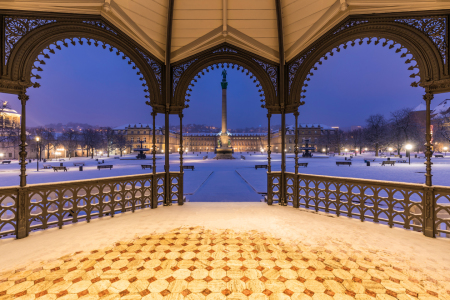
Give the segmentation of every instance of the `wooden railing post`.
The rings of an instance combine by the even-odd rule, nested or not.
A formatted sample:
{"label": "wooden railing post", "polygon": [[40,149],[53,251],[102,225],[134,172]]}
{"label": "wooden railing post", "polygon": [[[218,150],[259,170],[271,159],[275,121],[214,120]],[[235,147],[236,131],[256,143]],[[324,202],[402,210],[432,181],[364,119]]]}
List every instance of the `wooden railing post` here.
{"label": "wooden railing post", "polygon": [[424,203],[423,204],[423,212],[424,228],[423,232],[425,236],[430,237],[435,237],[436,218],[435,203],[434,191],[432,187],[432,178],[431,169],[432,165],[431,158],[432,154],[431,133],[431,101],[434,97],[433,93],[427,92],[423,97],[426,103],[426,149],[425,153],[426,159],[425,166],[426,164],[426,181],[425,183],[426,187],[423,196]]}
{"label": "wooden railing post", "polygon": [[17,208],[17,216],[16,214],[17,222],[17,230],[16,235],[17,239],[24,238],[28,236],[28,224],[29,199],[28,192],[26,186],[26,158],[27,154],[26,149],[26,104],[29,98],[29,96],[24,93],[20,93],[18,97],[21,102],[21,110],[22,114],[21,119],[21,131],[20,137],[21,141],[20,148],[20,188],[18,189],[16,202]]}

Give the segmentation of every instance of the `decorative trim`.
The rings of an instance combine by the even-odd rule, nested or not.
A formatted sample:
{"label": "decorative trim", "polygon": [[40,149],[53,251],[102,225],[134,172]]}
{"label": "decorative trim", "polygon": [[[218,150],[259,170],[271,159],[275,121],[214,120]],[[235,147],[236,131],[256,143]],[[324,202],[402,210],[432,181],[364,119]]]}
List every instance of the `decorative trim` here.
{"label": "decorative trim", "polygon": [[216,54],[217,53],[233,53],[237,54],[238,52],[235,50],[227,47],[223,47],[213,51],[212,53]]}
{"label": "decorative trim", "polygon": [[162,93],[162,69],[161,65],[157,63],[154,59],[150,58],[149,56],[145,54],[140,50],[136,48],[136,51],[140,53],[140,55],[144,58],[147,63],[151,68],[153,71],[155,76],[158,83],[159,88],[161,95]]}
{"label": "decorative trim", "polygon": [[83,21],[83,23],[99,27],[112,33],[116,35],[117,35],[117,32],[112,29],[111,27],[107,26],[104,22],[95,20],[86,20],[88,21]]}
{"label": "decorative trim", "polygon": [[429,16],[431,17],[413,18],[397,19],[394,21],[406,24],[424,33],[427,37],[431,39],[438,49],[445,64],[447,60],[447,51],[448,47],[446,39],[447,33],[447,17],[443,16]]}
{"label": "decorative trim", "polygon": [[7,64],[9,58],[14,47],[21,38],[31,31],[41,26],[52,23],[57,21],[54,19],[40,19],[34,18],[16,17],[8,16],[4,17],[5,31],[5,44],[4,42],[5,50],[5,59],[4,63]]}
{"label": "decorative trim", "polygon": [[331,34],[337,34],[342,31],[355,26],[363,24],[368,23],[368,20],[350,20],[348,21],[342,25]]}
{"label": "decorative trim", "polygon": [[309,51],[298,58],[293,62],[290,65],[289,63],[288,72],[288,81],[289,79],[288,88],[288,94],[292,93],[291,92],[291,87],[298,70],[306,59],[315,49],[315,47],[314,47],[309,50]]}
{"label": "decorative trim", "polygon": [[277,96],[278,93],[278,68],[268,63],[263,62],[257,59],[253,58],[253,60],[259,64],[269,76],[274,86],[275,92]]}
{"label": "decorative trim", "polygon": [[189,67],[192,64],[198,60],[197,58],[196,58],[183,64],[176,66],[172,68],[172,83],[173,95],[175,95],[176,88],[183,74]]}

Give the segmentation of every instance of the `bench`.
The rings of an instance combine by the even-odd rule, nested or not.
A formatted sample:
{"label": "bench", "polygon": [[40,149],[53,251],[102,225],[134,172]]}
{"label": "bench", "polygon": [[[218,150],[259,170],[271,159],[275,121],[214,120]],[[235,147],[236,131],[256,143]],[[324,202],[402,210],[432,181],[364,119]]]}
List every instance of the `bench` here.
{"label": "bench", "polygon": [[376,159],[371,160],[365,159],[364,161],[365,163],[373,161],[372,162],[376,161],[374,160]]}
{"label": "bench", "polygon": [[308,163],[298,163],[298,166],[301,167],[307,167],[308,165]]}
{"label": "bench", "polygon": [[255,169],[262,168],[268,169],[268,165],[255,165]]}
{"label": "bench", "polygon": [[194,166],[193,165],[189,166],[185,165],[187,166],[183,166],[183,169],[191,169],[193,171],[194,170]]}
{"label": "bench", "polygon": [[203,160],[206,160],[208,157],[209,156],[203,156]]}
{"label": "bench", "polygon": [[62,171],[67,172],[67,168],[64,166],[52,166],[52,167],[55,173],[56,172],[60,170],[64,170]]}
{"label": "bench", "polygon": [[382,167],[383,166],[390,164],[388,165],[394,166],[395,165],[395,161],[383,161],[382,163]]}
{"label": "bench", "polygon": [[83,162],[79,162],[77,163],[73,163],[74,166],[85,166],[85,163]]}
{"label": "bench", "polygon": [[106,169],[109,168],[111,170],[113,167],[113,165],[98,165],[97,168],[98,170],[102,169]]}
{"label": "bench", "polygon": [[397,160],[397,163],[407,163],[407,161],[405,160]]}
{"label": "bench", "polygon": [[439,158],[444,158],[444,156],[442,155],[435,155],[435,158],[441,157]]}
{"label": "bench", "polygon": [[43,164],[43,168],[46,169],[50,169],[53,167],[49,164]]}
{"label": "bench", "polygon": [[152,165],[141,165],[142,169],[148,169],[146,168],[151,169],[152,169]]}
{"label": "bench", "polygon": [[120,157],[119,156],[115,156],[114,159],[120,159]]}
{"label": "bench", "polygon": [[245,156],[241,155],[241,159],[245,160]]}
{"label": "bench", "polygon": [[100,160],[102,161],[98,160],[98,164],[104,164],[104,160]]}
{"label": "bench", "polygon": [[2,164],[9,164],[12,162],[10,161],[4,160],[6,161],[2,161]]}
{"label": "bench", "polygon": [[336,161],[336,164],[337,166],[342,165],[346,165],[351,166],[352,162],[350,161]]}

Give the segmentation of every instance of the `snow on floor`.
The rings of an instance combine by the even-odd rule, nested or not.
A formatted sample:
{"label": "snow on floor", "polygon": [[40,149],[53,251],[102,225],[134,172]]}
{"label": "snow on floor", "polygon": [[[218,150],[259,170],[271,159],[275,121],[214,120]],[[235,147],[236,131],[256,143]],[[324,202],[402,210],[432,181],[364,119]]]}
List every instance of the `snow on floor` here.
{"label": "snow on floor", "polygon": [[[194,194],[194,199],[198,199],[196,193],[210,191],[232,192],[237,195],[249,193],[249,197],[259,197],[257,193],[265,193],[267,189],[267,174],[265,169],[254,170],[255,164],[267,164],[267,154],[242,153],[246,160],[240,159],[241,153],[235,153],[235,160],[213,160],[214,154],[208,153],[209,159],[203,160],[204,153],[190,153],[184,156],[184,165],[191,165],[195,166],[195,171],[185,170],[184,187],[185,194]],[[352,167],[344,166],[336,166],[335,161],[344,161],[344,156],[327,157],[316,155],[312,158],[300,158],[298,162],[308,162],[308,168],[299,168],[299,172],[309,174],[406,182],[417,183],[424,183],[425,162],[424,158],[411,158],[411,165],[403,163],[397,163],[393,166],[381,166],[381,162],[387,158],[376,158],[371,154],[353,157]],[[104,177],[150,173],[149,169],[143,171],[140,164],[152,164],[151,160],[140,161],[134,160],[122,160],[102,157],[106,164],[114,164],[113,170],[103,169],[97,171],[97,161],[85,157],[68,159],[61,163],[70,168],[68,172],[54,172],[50,169],[36,171],[36,160],[27,165],[27,184],[89,179]],[[432,172],[434,185],[450,186],[450,155],[443,158],[433,158]],[[19,182],[19,165],[17,160],[8,165],[0,165],[0,186],[16,186]],[[170,171],[179,171],[179,154],[170,154]],[[281,154],[272,154],[272,171],[279,171],[281,163]],[[287,154],[287,172],[294,172],[294,154]],[[157,172],[162,172],[164,168],[164,158],[163,154],[157,154]],[[84,171],[80,172],[77,167],[73,166],[73,162],[85,162]],[[366,166],[363,159],[375,159],[375,162],[371,162],[371,167]],[[47,162],[54,166],[59,166],[61,162]],[[392,157],[392,161],[401,159]],[[249,185],[254,194],[249,190]],[[214,173],[208,178],[213,171]]]}
{"label": "snow on floor", "polygon": [[[70,293],[82,283],[92,284],[90,275],[103,276],[102,272],[112,269],[107,280],[117,276],[123,279],[140,266],[151,268],[142,278],[148,284],[152,275],[164,280],[179,268],[172,268],[179,261],[184,262],[180,269],[194,265],[193,257],[197,257],[195,274],[204,274],[199,279],[208,276],[206,266],[211,265],[211,277],[215,268],[221,269],[224,265],[240,268],[237,258],[242,252],[246,259],[255,259],[247,267],[252,269],[261,264],[264,277],[260,280],[273,287],[281,286],[280,294],[272,299],[288,299],[280,296],[285,288],[282,284],[288,279],[295,279],[298,275],[314,299],[332,299],[324,294],[325,288],[316,286],[331,278],[329,289],[339,286],[335,299],[354,299],[343,294],[348,290],[360,295],[356,299],[374,299],[363,294],[369,290],[380,294],[375,299],[395,299],[387,295],[403,294],[408,290],[419,295],[419,299],[450,299],[446,291],[450,290],[449,272],[450,260],[449,255],[450,239],[428,238],[421,233],[345,218],[335,218],[305,212],[291,207],[269,206],[264,203],[187,203],[182,206],[162,207],[117,215],[113,218],[95,220],[39,232],[31,233],[29,237],[19,240],[8,239],[0,242],[0,278],[4,271],[23,267],[38,272],[44,263],[43,270],[28,280],[35,280],[42,277],[51,281],[64,276]],[[235,245],[247,244],[246,234],[249,230],[252,236],[260,232],[280,239],[286,246],[297,245],[298,249],[295,259],[304,258],[303,262],[295,263],[294,277],[281,278],[271,259],[277,260],[288,252],[280,252],[270,238],[254,254],[249,244],[239,253]],[[220,246],[213,249],[213,263],[205,258],[211,239],[204,238],[198,243],[198,227],[217,231],[221,229],[234,230],[237,234],[226,231],[231,236],[227,239],[216,238],[213,242]],[[12,298],[24,284],[20,277],[22,273],[18,270],[2,275],[7,277],[14,275],[7,284],[23,285],[8,289],[6,297]],[[228,275],[238,283],[231,282],[230,288],[243,285],[238,279],[246,281],[241,270],[231,269]],[[150,238],[152,233],[165,233],[180,226],[188,230],[185,235],[167,234]],[[89,256],[84,264],[73,268],[81,258],[68,255],[80,250]],[[90,252],[107,246],[110,255],[103,260]],[[157,268],[156,259],[160,259],[169,252],[172,256]],[[174,260],[181,246],[189,246],[179,260]],[[129,247],[137,236],[144,237],[139,243],[146,247],[134,246]],[[290,269],[290,263],[285,259],[279,266]],[[165,273],[163,278],[153,274],[162,268]],[[291,299],[311,299],[302,293]],[[108,293],[117,293],[137,279],[133,279],[120,289]],[[59,263],[54,260],[66,255],[65,260]],[[123,247],[115,252],[111,250],[115,245]],[[232,257],[228,261],[220,259],[225,255]],[[79,275],[81,281],[77,284],[73,283]],[[406,295],[397,299],[413,299]],[[6,289],[4,279],[0,288]],[[51,270],[51,275],[45,276],[47,270]],[[27,277],[33,271],[24,271]],[[254,275],[260,278],[261,274],[255,271]],[[173,241],[180,236],[183,241]],[[195,243],[201,247],[198,252]],[[262,260],[255,255],[263,255]],[[239,299],[248,299],[240,295]],[[171,240],[166,242],[164,236]],[[50,282],[48,288],[55,282]]]}

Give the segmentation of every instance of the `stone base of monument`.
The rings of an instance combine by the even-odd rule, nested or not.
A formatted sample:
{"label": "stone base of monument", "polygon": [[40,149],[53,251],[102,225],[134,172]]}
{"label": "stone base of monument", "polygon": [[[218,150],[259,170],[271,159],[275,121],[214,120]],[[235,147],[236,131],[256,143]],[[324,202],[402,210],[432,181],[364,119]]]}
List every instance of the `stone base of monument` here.
{"label": "stone base of monument", "polygon": [[216,159],[235,159],[232,154],[233,153],[232,148],[216,148],[216,157],[213,158]]}

